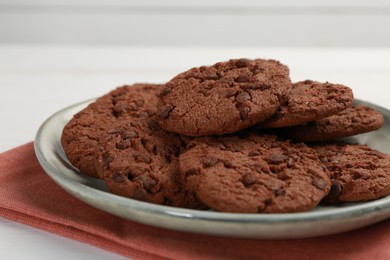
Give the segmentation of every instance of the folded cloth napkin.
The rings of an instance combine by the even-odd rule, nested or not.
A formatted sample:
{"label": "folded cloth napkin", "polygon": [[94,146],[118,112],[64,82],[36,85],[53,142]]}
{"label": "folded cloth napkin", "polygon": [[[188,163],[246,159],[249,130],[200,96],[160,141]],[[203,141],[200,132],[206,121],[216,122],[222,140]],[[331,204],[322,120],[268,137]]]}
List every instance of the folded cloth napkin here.
{"label": "folded cloth napkin", "polygon": [[0,154],[0,216],[15,221],[36,227],[57,234],[102,248],[119,254],[137,259],[209,259],[222,258],[245,259],[390,259],[390,220],[357,230],[340,234],[309,239],[272,241],[268,240],[248,240],[217,237],[179,232],[143,225],[114,216],[92,207],[74,198],[51,180],[41,168],[35,156],[32,142],[4,153]]}

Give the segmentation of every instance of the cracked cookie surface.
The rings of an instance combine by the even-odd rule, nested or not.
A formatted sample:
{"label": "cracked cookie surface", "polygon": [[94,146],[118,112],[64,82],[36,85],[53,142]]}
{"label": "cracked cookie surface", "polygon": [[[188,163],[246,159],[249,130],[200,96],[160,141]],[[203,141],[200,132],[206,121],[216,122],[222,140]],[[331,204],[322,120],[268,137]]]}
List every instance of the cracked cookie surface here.
{"label": "cracked cookie surface", "polygon": [[160,94],[160,100],[158,104],[159,123],[165,130],[190,136],[220,135],[235,132],[265,120],[273,115],[280,106],[291,87],[291,82],[288,68],[277,61],[257,59],[256,60],[237,59],[217,63],[211,66],[204,66],[197,68],[193,68],[176,76],[166,84]]}
{"label": "cracked cookie surface", "polygon": [[201,201],[214,210],[226,212],[255,213],[259,212],[270,213],[306,211],[315,207],[330,190],[330,180],[317,156],[316,152],[303,144],[294,144],[271,135],[258,135],[250,133],[246,136],[205,137],[194,140],[188,144],[188,150],[179,156],[180,170],[185,188],[195,192]]}
{"label": "cracked cookie surface", "polygon": [[390,194],[390,155],[375,150],[365,145],[358,144],[336,143],[329,143],[310,146],[317,152],[320,159],[330,173],[332,183],[331,190],[323,200],[329,202],[353,202],[373,200]]}
{"label": "cracked cookie surface", "polygon": [[297,82],[298,83],[293,83],[291,90],[288,95],[286,100],[272,117],[264,122],[258,125],[259,128],[276,128],[297,125],[316,120],[333,115],[349,107],[351,107],[354,99],[352,91],[350,88],[340,84],[324,83],[308,80]]}

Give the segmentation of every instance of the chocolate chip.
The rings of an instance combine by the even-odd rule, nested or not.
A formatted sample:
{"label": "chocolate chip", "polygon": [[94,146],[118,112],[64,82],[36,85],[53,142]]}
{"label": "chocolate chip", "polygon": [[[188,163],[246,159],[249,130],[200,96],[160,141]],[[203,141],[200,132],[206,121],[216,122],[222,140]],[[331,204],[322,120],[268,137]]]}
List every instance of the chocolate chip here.
{"label": "chocolate chip", "polygon": [[251,151],[248,153],[248,156],[256,156],[260,155],[260,152],[255,150]]}
{"label": "chocolate chip", "polygon": [[133,176],[132,172],[129,171],[127,174],[127,179],[131,181],[133,180]]}
{"label": "chocolate chip", "polygon": [[222,85],[219,86],[229,87],[233,87],[235,85],[234,82],[234,78],[228,77],[223,77],[225,78],[221,78],[218,82]]}
{"label": "chocolate chip", "polygon": [[271,86],[267,84],[261,84],[259,87],[260,90],[263,91],[271,88]]}
{"label": "chocolate chip", "polygon": [[247,91],[248,90],[255,90],[259,89],[259,86],[253,85],[245,85],[241,87],[243,88],[242,89]]}
{"label": "chocolate chip", "polygon": [[352,177],[353,179],[357,179],[362,178],[362,174],[358,172],[353,172]]}
{"label": "chocolate chip", "polygon": [[236,61],[236,65],[238,68],[242,68],[247,66],[249,62],[249,60],[247,59],[240,59]]}
{"label": "chocolate chip", "polygon": [[327,200],[332,201],[337,201],[337,200],[341,194],[342,190],[342,187],[340,183],[336,181],[332,180],[331,187],[329,194],[326,197]]}
{"label": "chocolate chip", "polygon": [[277,113],[276,111],[272,117],[272,120],[275,120],[280,119],[284,117],[285,113],[281,112],[282,111],[277,111]]}
{"label": "chocolate chip", "polygon": [[256,177],[254,175],[250,174],[246,174],[242,177],[242,181],[245,187],[247,187],[252,184],[256,182]]}
{"label": "chocolate chip", "polygon": [[224,71],[217,71],[217,76],[220,78],[224,77],[225,74]]}
{"label": "chocolate chip", "polygon": [[285,155],[275,152],[271,152],[268,156],[267,161],[270,163],[275,164],[279,164],[283,162],[287,161],[287,160],[289,157]]}
{"label": "chocolate chip", "polygon": [[326,189],[328,185],[326,181],[322,179],[316,178],[312,181],[312,183],[313,185],[321,190],[325,190]]}
{"label": "chocolate chip", "polygon": [[119,117],[128,109],[130,109],[130,107],[126,105],[122,104],[116,104],[113,108],[113,114],[115,117]]}
{"label": "chocolate chip", "polygon": [[135,161],[136,160],[138,162],[143,162],[149,164],[151,163],[151,158],[145,155],[144,155],[137,151],[133,151],[132,155]]}
{"label": "chocolate chip", "polygon": [[361,120],[361,118],[354,116],[353,116],[351,120],[353,124],[354,123],[359,123]]}
{"label": "chocolate chip", "polygon": [[203,71],[201,70],[202,73],[203,72],[201,76],[202,81],[211,80],[218,80],[219,78],[219,77],[216,72],[217,71],[212,68],[206,67],[205,68]]}
{"label": "chocolate chip", "polygon": [[224,161],[223,163],[225,168],[233,168],[234,167],[232,163],[228,161]]}
{"label": "chocolate chip", "polygon": [[167,107],[163,109],[164,110],[160,113],[160,117],[162,118],[166,118],[168,117],[170,113],[174,108],[173,106],[167,106]]}
{"label": "chocolate chip", "polygon": [[245,86],[242,87],[243,89],[248,90],[258,90],[263,91],[271,88],[271,85],[266,84],[262,83],[264,84],[255,85],[249,84]]}
{"label": "chocolate chip", "polygon": [[158,154],[158,150],[156,145],[154,144],[153,143],[152,150],[153,154],[156,155]]}
{"label": "chocolate chip", "polygon": [[279,189],[275,190],[275,196],[284,196],[285,194],[285,190],[282,188],[277,188]]}
{"label": "chocolate chip", "polygon": [[289,177],[286,172],[282,171],[284,172],[280,172],[277,174],[277,178],[280,180],[285,181],[289,179]]}
{"label": "chocolate chip", "polygon": [[170,86],[166,85],[162,90],[159,95],[161,97],[162,97],[170,93],[171,93],[172,90]]}
{"label": "chocolate chip", "polygon": [[141,175],[134,179],[134,181],[138,181],[138,182],[142,183],[144,189],[145,189],[150,192],[152,192],[153,187],[157,184],[157,181],[154,179],[148,176],[144,175]]}
{"label": "chocolate chip", "polygon": [[238,94],[236,98],[236,102],[239,103],[243,103],[251,99],[251,97],[249,93],[247,92],[243,92],[239,94]]}
{"label": "chocolate chip", "polygon": [[115,115],[113,116],[117,118],[121,116],[121,112],[123,112],[119,110],[118,112],[118,109],[115,109],[116,107],[113,108],[113,113],[111,114]]}
{"label": "chocolate chip", "polygon": [[240,113],[240,116],[241,120],[246,120],[248,119],[248,115],[251,109],[249,108],[251,107],[245,106],[239,106],[238,109]]}
{"label": "chocolate chip", "polygon": [[160,129],[160,127],[157,121],[155,120],[150,120],[148,123],[148,125],[149,129],[155,131],[159,129]]}
{"label": "chocolate chip", "polygon": [[358,179],[363,178],[361,179],[365,180],[369,179],[369,174],[368,174],[364,172],[359,172],[355,171],[354,173],[353,171],[352,178],[354,179]]}
{"label": "chocolate chip", "polygon": [[272,199],[267,199],[264,201],[264,205],[266,208],[273,204],[273,203]]}
{"label": "chocolate chip", "polygon": [[148,142],[145,138],[141,138],[141,141],[142,147],[146,148],[148,143]]}
{"label": "chocolate chip", "polygon": [[212,93],[208,90],[210,89],[202,88],[200,89],[199,90],[200,94],[201,93],[206,97],[210,96],[211,94]]}
{"label": "chocolate chip", "polygon": [[124,131],[124,128],[121,127],[117,128],[110,129],[106,132],[109,134],[115,134],[120,133]]}
{"label": "chocolate chip", "polygon": [[119,100],[118,99],[118,98],[113,97],[112,101],[112,105],[115,106]]}
{"label": "chocolate chip", "polygon": [[125,181],[125,177],[123,176],[124,175],[118,172],[115,172],[112,177],[112,180],[113,178],[114,182],[119,183],[123,183]]}
{"label": "chocolate chip", "polygon": [[271,171],[271,172],[275,174],[279,174],[279,173],[283,172],[284,167],[280,167],[279,165],[270,165],[269,168]]}
{"label": "chocolate chip", "polygon": [[236,79],[236,82],[241,83],[247,82],[249,80],[249,76],[247,74],[243,73],[244,74],[240,74]]}
{"label": "chocolate chip", "polygon": [[201,163],[202,163],[204,168],[208,168],[213,166],[217,164],[219,161],[219,159],[210,156],[208,157],[203,156],[202,158],[201,156]]}

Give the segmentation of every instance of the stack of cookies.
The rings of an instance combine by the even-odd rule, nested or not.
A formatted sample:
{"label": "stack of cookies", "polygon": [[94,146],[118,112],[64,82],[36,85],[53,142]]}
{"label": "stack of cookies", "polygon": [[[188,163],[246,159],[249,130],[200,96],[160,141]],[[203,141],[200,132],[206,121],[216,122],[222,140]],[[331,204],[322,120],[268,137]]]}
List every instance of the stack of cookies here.
{"label": "stack of cookies", "polygon": [[310,80],[294,83],[290,80],[288,67],[275,60],[262,60],[235,59],[209,66],[193,68],[176,76],[165,84],[137,84],[118,88],[103,96],[75,115],[64,128],[61,141],[68,160],[84,174],[102,179],[112,193],[138,200],[169,206],[241,213],[278,213],[308,211],[323,203],[355,202],[373,200],[390,194],[390,156],[360,144],[347,144],[336,139],[376,130],[384,123],[383,115],[371,108],[353,105],[354,96],[351,89],[340,84],[322,83]]}

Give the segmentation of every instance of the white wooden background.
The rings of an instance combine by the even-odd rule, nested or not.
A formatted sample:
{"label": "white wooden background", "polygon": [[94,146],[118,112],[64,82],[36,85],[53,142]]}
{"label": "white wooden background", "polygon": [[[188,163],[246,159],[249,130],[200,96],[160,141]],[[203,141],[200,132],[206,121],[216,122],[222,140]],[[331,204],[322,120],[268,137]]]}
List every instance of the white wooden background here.
{"label": "white wooden background", "polygon": [[328,47],[390,47],[390,0],[274,0],[270,1],[262,0],[154,0],[0,0],[0,43],[55,44],[73,44],[98,45],[102,44],[136,46],[221,46],[284,47],[305,46]]}

